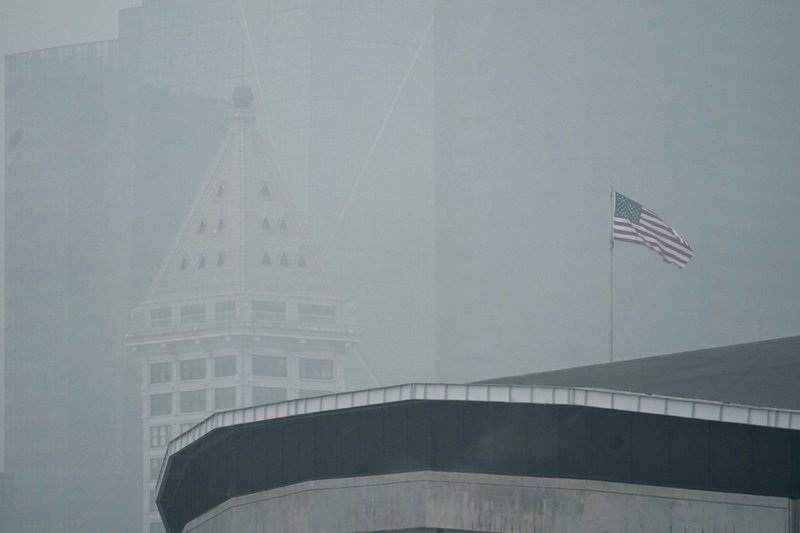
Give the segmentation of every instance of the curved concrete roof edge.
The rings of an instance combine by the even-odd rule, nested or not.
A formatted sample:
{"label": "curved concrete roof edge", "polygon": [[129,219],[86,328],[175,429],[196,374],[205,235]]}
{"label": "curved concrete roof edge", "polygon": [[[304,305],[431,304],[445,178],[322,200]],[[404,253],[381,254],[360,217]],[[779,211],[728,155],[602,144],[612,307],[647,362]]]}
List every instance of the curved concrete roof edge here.
{"label": "curved concrete roof edge", "polygon": [[[413,383],[348,392],[344,392],[242,408],[214,413],[170,442],[164,456],[168,458],[216,429],[249,423],[338,410],[414,400],[469,401],[581,406],[641,413],[762,426],[794,430],[800,430],[800,410],[753,406],[707,400],[684,398],[653,394],[594,388],[533,385]],[[163,461],[157,485],[159,491],[167,461]]]}

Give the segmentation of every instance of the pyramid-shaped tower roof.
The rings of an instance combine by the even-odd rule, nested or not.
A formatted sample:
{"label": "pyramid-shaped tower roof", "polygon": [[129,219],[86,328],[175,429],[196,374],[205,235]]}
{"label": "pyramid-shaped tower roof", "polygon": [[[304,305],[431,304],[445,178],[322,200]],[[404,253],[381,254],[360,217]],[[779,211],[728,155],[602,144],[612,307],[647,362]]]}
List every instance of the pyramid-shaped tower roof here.
{"label": "pyramid-shaped tower roof", "polygon": [[307,234],[285,187],[258,134],[252,109],[253,96],[249,88],[239,87],[234,94],[235,107],[229,130],[169,252],[148,293],[144,304],[189,299],[214,298],[227,295],[302,296],[339,299],[325,275],[315,247]]}

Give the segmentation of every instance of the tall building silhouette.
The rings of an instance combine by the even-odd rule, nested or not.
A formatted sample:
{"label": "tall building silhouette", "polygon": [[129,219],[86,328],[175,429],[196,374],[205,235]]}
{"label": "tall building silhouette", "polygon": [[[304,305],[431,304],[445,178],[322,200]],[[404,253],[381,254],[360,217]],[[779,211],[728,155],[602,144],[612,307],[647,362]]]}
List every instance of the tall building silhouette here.
{"label": "tall building silhouette", "polygon": [[357,339],[354,309],[332,287],[284,185],[259,138],[252,109],[253,97],[250,88],[238,87],[233,97],[235,108],[227,135],[144,302],[133,310],[128,346],[142,362],[144,477],[144,532],[161,530],[154,502],[154,488],[167,442],[213,412],[340,391],[345,389],[340,360]]}
{"label": "tall building silhouette", "polygon": [[[131,325],[130,309],[144,301],[177,232],[225,131],[231,90],[246,83],[256,92],[256,119],[273,163],[279,169],[309,236],[319,245],[329,279],[358,309],[361,357],[347,357],[340,372],[349,388],[433,379],[434,315],[433,55],[432,2],[426,0],[381,4],[317,1],[300,4],[230,0],[145,2],[120,13],[120,39],[15,54],[6,58],[6,157],[7,419],[7,468],[16,488],[10,516],[14,531],[128,531],[141,517],[139,482],[150,470],[141,471],[141,428],[139,364],[126,355],[125,335]],[[216,269],[217,249],[207,251],[208,268]],[[280,267],[280,256],[269,255],[274,269]],[[270,220],[272,232],[280,233],[279,220]],[[313,257],[305,256],[307,270],[314,271]],[[226,249],[226,267],[235,260]],[[228,214],[224,231],[233,231]],[[287,251],[288,262],[300,259]],[[213,233],[217,219],[207,222]]]}
{"label": "tall building silhouette", "polygon": [[123,446],[125,358],[122,338],[127,329],[129,260],[128,239],[129,189],[127,128],[126,93],[116,40],[19,53],[5,57],[6,169],[5,240],[7,470],[13,481],[13,508],[6,514],[8,531],[112,531],[120,528],[120,491],[124,490],[126,470]]}

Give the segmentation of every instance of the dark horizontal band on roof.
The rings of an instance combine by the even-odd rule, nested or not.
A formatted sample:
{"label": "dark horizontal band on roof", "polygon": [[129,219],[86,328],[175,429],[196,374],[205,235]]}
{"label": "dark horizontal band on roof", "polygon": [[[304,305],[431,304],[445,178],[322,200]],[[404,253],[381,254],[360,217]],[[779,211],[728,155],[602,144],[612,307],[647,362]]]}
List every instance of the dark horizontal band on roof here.
{"label": "dark horizontal band on roof", "polygon": [[800,497],[800,432],[794,430],[584,406],[486,401],[412,400],[359,406],[222,426],[170,455],[161,479],[157,502],[170,531],[179,531],[187,522],[233,497],[311,480],[428,470],[596,480],[795,498]]}

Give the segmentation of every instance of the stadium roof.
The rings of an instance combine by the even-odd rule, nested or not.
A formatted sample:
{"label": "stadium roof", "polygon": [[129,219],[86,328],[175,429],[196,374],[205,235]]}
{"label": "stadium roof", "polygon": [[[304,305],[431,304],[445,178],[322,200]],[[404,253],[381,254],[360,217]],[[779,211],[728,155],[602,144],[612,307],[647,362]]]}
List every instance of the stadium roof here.
{"label": "stadium roof", "polygon": [[417,383],[314,397],[218,412],[170,442],[157,484],[156,503],[169,532],[183,531],[186,524],[231,498],[314,480],[423,471],[459,472],[582,479],[795,498],[800,497],[800,469],[794,459],[800,455],[800,411],[738,405],[630,392],[546,386]]}
{"label": "stadium roof", "polygon": [[789,409],[800,409],[800,336],[790,337],[624,361],[586,366],[562,370],[513,376],[484,380],[478,383],[561,386],[611,389],[756,406]]}

